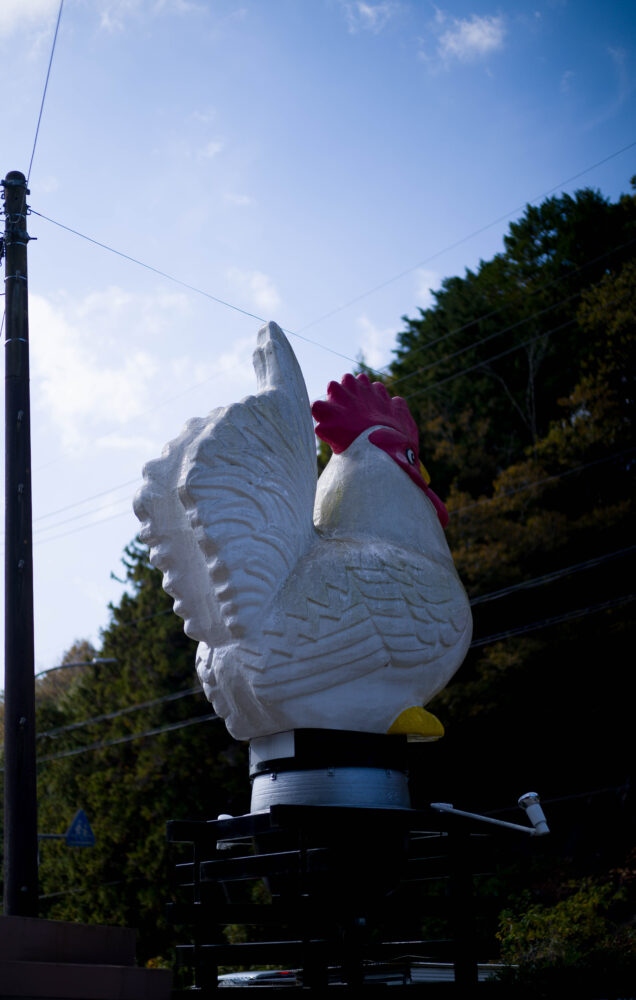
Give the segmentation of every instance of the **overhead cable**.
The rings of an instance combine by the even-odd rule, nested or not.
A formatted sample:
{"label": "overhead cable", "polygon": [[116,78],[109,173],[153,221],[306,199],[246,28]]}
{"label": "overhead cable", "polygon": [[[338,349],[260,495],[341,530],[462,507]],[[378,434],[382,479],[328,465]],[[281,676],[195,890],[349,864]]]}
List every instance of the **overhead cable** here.
{"label": "overhead cable", "polygon": [[[533,588],[554,581],[563,577],[590,569],[636,550],[636,544],[609,553],[605,553],[588,560],[545,574],[475,598],[470,601],[472,607],[495,600],[514,592]],[[113,719],[159,705],[202,693],[201,687],[198,686],[118,709],[108,713],[82,720],[36,734],[36,739],[53,738],[65,733]],[[546,619],[539,623],[533,623],[529,626],[521,626],[525,630],[534,630],[538,627],[554,623],[557,619]],[[482,645],[490,641],[495,641],[504,633],[474,641],[473,646]],[[171,608],[166,610],[148,618],[171,613]],[[563,616],[559,616],[559,620],[564,620],[572,613],[568,612]],[[590,610],[590,608],[575,612],[577,616]]]}
{"label": "overhead cable", "polygon": [[54,34],[46,76],[36,129],[26,182],[27,188],[29,181],[31,172],[40,128],[52,65],[58,34],[61,19],[64,0],[60,0],[60,2]]}
{"label": "overhead cable", "polygon": [[418,263],[409,267],[397,274],[362,293],[315,319],[301,328],[302,332],[348,308],[356,303],[406,276],[429,263],[438,257],[458,247],[509,218],[526,207],[540,201],[593,170],[636,146],[636,140],[621,148],[559,183],[542,194],[509,211],[491,222],[473,231],[466,236],[430,255]]}
{"label": "overhead cable", "polygon": [[553,617],[547,618],[531,623],[513,628],[475,640],[471,644],[469,648],[472,649],[498,642],[511,637],[531,632],[585,616],[585,615],[615,608],[630,602],[636,598],[635,592],[582,608],[572,610]]}
{"label": "overhead cable", "polygon": [[[570,278],[586,268],[591,266],[611,255],[627,248],[636,242],[636,238],[615,247],[596,257],[587,261],[575,268],[567,271],[548,282],[537,286],[529,291],[525,290],[519,296],[478,317],[473,318],[461,326],[452,329],[441,336],[418,348],[408,350],[399,361],[410,359],[422,352],[431,349],[451,337],[463,332],[473,326],[492,318],[516,304],[554,286]],[[391,388],[412,377],[426,369],[419,369],[417,372],[406,374],[396,379],[391,379]],[[526,322],[542,313],[534,313],[525,318],[520,322]],[[564,299],[555,305],[563,304],[570,299]],[[515,327],[508,327],[504,332]]]}
{"label": "overhead cable", "polygon": [[66,511],[82,505],[91,501],[113,493],[128,486],[134,485],[140,482],[140,478],[138,475],[136,478],[128,481],[75,502],[64,506],[34,519],[34,524],[38,522]]}
{"label": "overhead cable", "polygon": [[578,290],[569,296],[519,320],[480,339],[470,343],[450,354],[435,360],[411,373],[404,376],[396,382],[391,382],[391,388],[399,382],[413,378],[443,363],[451,360],[498,337],[510,332],[527,323],[544,315],[580,296],[583,290]]}
{"label": "overhead cable", "polygon": [[407,401],[421,395],[458,378],[487,365],[529,345],[561,331],[574,324],[577,320],[571,319],[555,327],[519,344],[513,346],[495,355],[478,362],[464,369],[454,373],[428,386],[424,387],[409,394],[404,397]]}
{"label": "overhead cable", "polygon": [[496,494],[491,497],[484,498],[456,509],[448,510],[451,515],[461,514],[480,506],[493,503],[537,486],[569,476],[587,469],[631,454],[636,450],[636,446],[613,454],[605,456],[573,468],[536,480],[532,480],[516,488]]}
{"label": "overhead cable", "polygon": [[606,562],[636,550],[636,544],[612,552],[603,554],[579,563],[568,566],[529,580],[519,582],[489,593],[477,597],[470,600],[471,607],[490,602],[518,591],[532,589],[543,584],[552,582],[563,577],[594,568]]}
{"label": "overhead cable", "polygon": [[45,731],[36,733],[36,740],[47,738],[55,738],[61,734],[79,729],[91,725],[107,721],[145,709],[154,707],[158,705],[179,700],[186,697],[202,693],[201,687],[197,686],[126,707],[76,722]]}
{"label": "overhead cable", "polygon": [[[630,602],[636,598],[636,593],[631,593],[593,605],[577,609],[555,616],[521,626],[475,640],[469,645],[471,649],[498,642],[511,637],[535,631],[601,611],[615,608]],[[111,739],[99,741],[82,747],[43,756],[37,759],[37,765],[90,752],[177,730],[203,722],[221,719],[215,712],[205,715]]]}
{"label": "overhead cable", "polygon": [[199,716],[178,722],[107,740],[97,741],[89,745],[39,757],[35,763],[39,764],[79,755],[88,752],[99,750],[145,738],[150,737],[177,730],[201,723],[218,719],[217,713],[211,713]]}
{"label": "overhead cable", "polygon": [[[203,296],[223,306],[262,323],[267,322],[264,318],[216,296],[202,289],[114,248],[57,221],[31,208],[31,213],[93,244],[158,275],[195,293]],[[312,345],[322,349],[357,366],[358,361],[317,341],[290,330],[283,328],[285,333]],[[369,369],[379,374],[375,369]]]}

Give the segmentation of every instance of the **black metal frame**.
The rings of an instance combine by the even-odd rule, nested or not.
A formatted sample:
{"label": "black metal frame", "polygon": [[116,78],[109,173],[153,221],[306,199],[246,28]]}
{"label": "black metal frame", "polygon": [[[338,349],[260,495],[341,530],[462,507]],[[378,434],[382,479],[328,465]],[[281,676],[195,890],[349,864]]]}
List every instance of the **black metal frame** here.
{"label": "black metal frame", "polygon": [[[477,982],[477,957],[474,951],[471,848],[491,839],[479,824],[429,810],[373,809],[332,806],[272,805],[266,812],[209,821],[173,821],[168,824],[168,842],[191,845],[191,859],[176,865],[179,900],[168,905],[170,922],[191,931],[191,943],[176,946],[179,963],[194,970],[194,985],[186,992],[204,995],[216,989],[219,966],[283,965],[302,970],[302,986],[322,988],[334,979],[333,969],[339,969],[339,981],[356,987],[364,982],[365,963],[395,961],[406,956],[454,962],[455,987],[471,989]],[[445,909],[452,927],[451,937],[441,940],[401,939],[400,889],[405,883],[433,878],[447,877],[445,898],[436,900],[436,911]],[[276,928],[276,935],[268,941],[229,943],[223,935],[222,926],[233,924]],[[263,878],[271,891],[272,902],[264,904],[237,900],[236,884]]]}

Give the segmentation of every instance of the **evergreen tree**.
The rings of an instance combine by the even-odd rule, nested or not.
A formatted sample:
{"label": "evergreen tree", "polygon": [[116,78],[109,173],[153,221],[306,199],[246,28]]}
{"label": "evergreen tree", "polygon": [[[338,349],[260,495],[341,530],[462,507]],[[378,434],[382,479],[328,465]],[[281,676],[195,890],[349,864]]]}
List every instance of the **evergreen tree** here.
{"label": "evergreen tree", "polygon": [[52,918],[133,926],[139,929],[139,954],[142,960],[164,953],[172,940],[172,931],[166,927],[163,913],[169,893],[170,868],[165,841],[165,823],[172,818],[211,818],[221,812],[241,813],[249,809],[249,786],[244,750],[230,738],[221,719],[197,722],[213,712],[199,688],[194,671],[195,644],[184,635],[181,622],[171,611],[171,601],[161,587],[161,575],[148,564],[146,549],[135,543],[127,548],[124,560],[128,589],[117,606],[111,607],[112,621],[103,633],[102,658],[117,661],[82,669],[79,675],[68,670],[64,690],[57,693],[54,710],[50,698],[38,699],[40,828],[50,832],[62,832],[79,807],[85,810],[97,839],[94,849],[70,849],[61,841],[45,842],[42,850],[41,881],[43,913]]}

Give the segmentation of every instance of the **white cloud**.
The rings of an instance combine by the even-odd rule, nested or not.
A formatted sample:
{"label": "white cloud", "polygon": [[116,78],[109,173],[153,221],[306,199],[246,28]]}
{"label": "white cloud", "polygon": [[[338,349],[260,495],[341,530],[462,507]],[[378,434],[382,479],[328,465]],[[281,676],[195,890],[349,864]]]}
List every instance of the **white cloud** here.
{"label": "white cloud", "polygon": [[128,20],[134,17],[147,17],[167,13],[188,14],[194,12],[205,13],[205,6],[192,0],[101,0],[100,7],[100,26],[106,31],[123,31]]}
{"label": "white cloud", "polygon": [[59,0],[11,0],[0,0],[0,38],[8,36],[17,30],[25,28],[47,28],[59,8]]}
{"label": "white cloud", "polygon": [[223,197],[227,203],[240,207],[245,207],[253,204],[253,199],[248,196],[243,194],[225,193]]}
{"label": "white cloud", "polygon": [[281,305],[281,298],[271,278],[267,275],[257,270],[247,271],[236,268],[231,268],[225,273],[240,294],[247,295],[255,307],[269,315],[265,318],[272,318],[273,311]]}
{"label": "white cloud", "polygon": [[627,62],[628,55],[625,49],[618,47],[617,48],[609,46],[607,51],[614,66],[618,84],[618,92],[617,99],[621,104],[629,94],[631,89]]}
{"label": "white cloud", "polygon": [[364,2],[364,0],[356,0],[356,2],[344,2],[344,8],[350,33],[354,34],[360,31],[368,31],[378,35],[385,27],[389,21],[399,10],[401,5],[391,0],[377,3]]}
{"label": "white cloud", "polygon": [[440,275],[435,271],[430,269],[420,268],[416,272],[416,287],[415,291],[418,307],[424,309],[430,308],[435,305],[435,300],[432,294],[432,289],[437,288],[440,283]]}
{"label": "white cloud", "polygon": [[393,327],[379,328],[366,316],[357,317],[356,326],[359,332],[357,338],[357,346],[361,352],[365,363],[373,369],[378,369],[388,364],[391,359],[390,353],[396,345],[396,333]]}
{"label": "white cloud", "polygon": [[195,110],[190,113],[188,117],[192,120],[202,124],[209,124],[217,118],[217,113],[215,109],[212,108],[204,111]]}
{"label": "white cloud", "polygon": [[125,23],[129,18],[141,12],[143,0],[104,0],[101,5],[100,16],[100,27],[110,32],[121,31],[124,29]]}
{"label": "white cloud", "polygon": [[[135,344],[136,336],[143,342],[149,342],[187,311],[187,298],[179,293],[155,296],[131,295],[116,287],[104,291],[91,293],[78,302],[52,302],[41,296],[32,295],[30,301],[31,356],[34,407],[44,412],[47,421],[59,437],[62,449],[70,455],[98,447],[121,449],[123,442],[116,437],[122,427],[148,410],[152,404],[151,384],[159,369],[156,359]],[[125,446],[132,447],[132,437]]]}
{"label": "white cloud", "polygon": [[[485,57],[503,48],[506,30],[503,15],[479,15],[473,14],[466,18],[450,18],[443,10],[436,8],[435,18],[431,26],[433,33],[437,35],[437,56],[445,65],[452,61],[469,62]],[[430,59],[425,53],[420,52],[421,58]]]}
{"label": "white cloud", "polygon": [[204,159],[214,159],[224,148],[225,144],[223,140],[212,140],[204,146],[199,155]]}
{"label": "white cloud", "polygon": [[565,94],[570,93],[571,89],[571,83],[575,75],[574,71],[566,70],[562,75],[560,83],[560,89],[561,93]]}
{"label": "white cloud", "polygon": [[130,435],[113,432],[107,434],[101,435],[96,438],[94,443],[96,448],[101,450],[116,451],[136,451],[150,453],[154,445],[154,441],[151,438],[140,435]]}

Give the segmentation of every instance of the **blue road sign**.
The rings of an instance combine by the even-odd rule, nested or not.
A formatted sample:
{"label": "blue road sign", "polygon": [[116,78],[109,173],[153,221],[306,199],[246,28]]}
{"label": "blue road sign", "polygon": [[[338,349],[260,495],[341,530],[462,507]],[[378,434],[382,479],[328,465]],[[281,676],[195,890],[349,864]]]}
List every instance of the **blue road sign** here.
{"label": "blue road sign", "polygon": [[85,812],[81,809],[78,810],[67,831],[65,841],[67,846],[82,847],[93,847],[95,844],[95,837]]}

